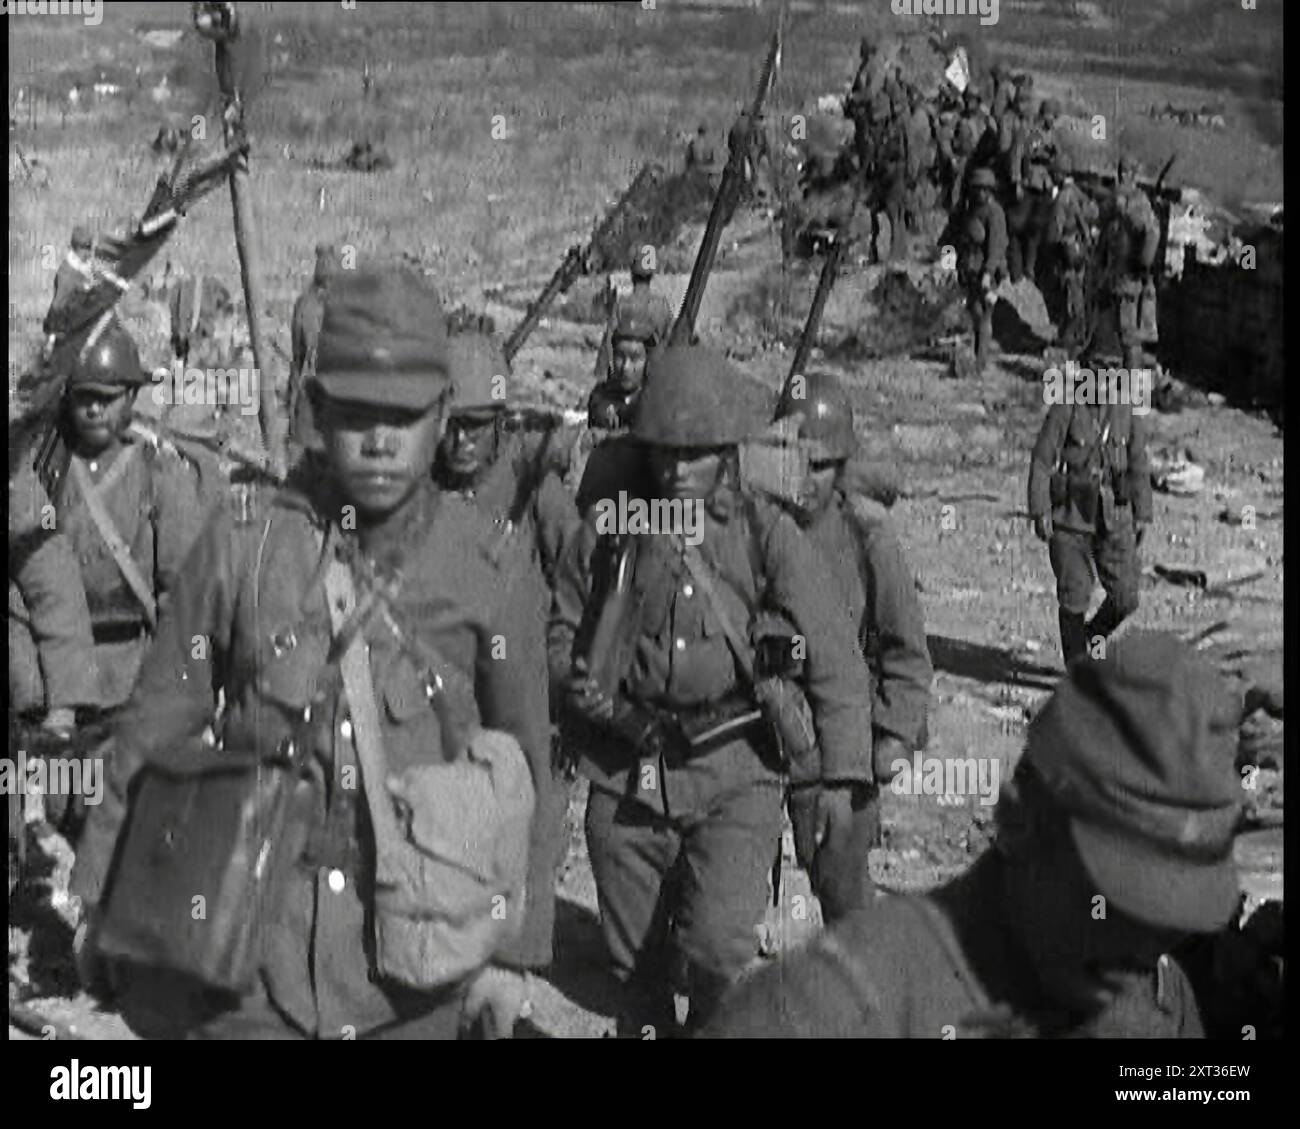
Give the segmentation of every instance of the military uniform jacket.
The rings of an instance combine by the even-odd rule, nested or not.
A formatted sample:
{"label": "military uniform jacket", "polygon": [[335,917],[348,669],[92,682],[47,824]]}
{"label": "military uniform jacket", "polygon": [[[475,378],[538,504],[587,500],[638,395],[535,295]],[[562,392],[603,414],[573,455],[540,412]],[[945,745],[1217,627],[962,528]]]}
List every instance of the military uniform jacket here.
{"label": "military uniform jacket", "polygon": [[[1052,507],[1050,479],[1062,462],[1071,478],[1084,478],[1100,470],[1102,485],[1112,489],[1116,478],[1124,479],[1134,520],[1145,523],[1152,521],[1152,502],[1145,416],[1134,415],[1131,405],[1084,405],[1052,404],[1049,408],[1034,446],[1029,479],[1028,512],[1033,519],[1050,515],[1055,527],[1081,532],[1096,533],[1096,524],[1085,519],[1072,495],[1064,505]],[[1100,430],[1109,417],[1110,433],[1107,441],[1099,446]]]}
{"label": "military uniform jacket", "polygon": [[[309,857],[290,887],[265,956],[264,977],[273,1002],[306,1031],[338,1036],[344,1024],[361,1033],[395,1018],[388,994],[368,978],[368,910],[374,853],[365,798],[343,770],[358,763],[337,665],[324,666],[332,629],[323,584],[325,560],[347,537],[323,515],[340,509],[289,487],[243,524],[218,510],[201,535],[118,726],[103,803],[90,813],[71,887],[91,905],[99,900],[133,776],[143,763],[182,765],[210,721],[218,690],[226,695],[220,734],[224,750],[269,755],[291,734],[311,751],[315,799],[309,826]],[[452,683],[470,685],[482,725],[511,732],[526,752],[539,796],[550,786],[545,690],[528,672],[529,656],[542,654],[535,618],[523,612],[484,555],[492,533],[475,510],[428,485],[396,516],[413,539],[403,587],[389,608],[401,629],[437,650]],[[384,756],[391,773],[442,758],[441,735],[421,673],[377,616],[364,628],[380,715]],[[538,935],[533,915],[552,894],[554,876],[529,874],[524,934],[501,960],[542,965],[549,961],[550,934]],[[465,611],[486,629],[481,638],[470,626],[441,627],[449,607]],[[325,691],[324,705],[316,705],[306,737],[297,730],[319,687]],[[341,890],[325,882],[331,866],[347,876]]]}
{"label": "military uniform jacket", "polygon": [[[869,674],[856,648],[854,635],[837,604],[827,567],[790,517],[763,499],[744,506],[741,495],[729,494],[711,504],[699,553],[714,575],[716,587],[738,632],[747,633],[753,614],[761,608],[783,611],[806,641],[803,678],[817,729],[825,781],[871,780],[871,694]],[[676,537],[642,534],[632,587],[643,608],[631,658],[619,684],[622,695],[634,701],[678,712],[716,702],[745,687],[720,623],[689,575]],[[600,540],[593,513],[575,533],[559,571],[548,640],[552,677],[558,683],[570,674],[576,645],[600,611],[593,600],[593,556]],[[636,756],[626,746],[585,750],[581,767],[596,786],[623,793]],[[733,757],[734,763],[717,771],[742,778],[755,771],[753,752],[742,742],[732,742],[715,755]]]}
{"label": "military uniform jacket", "polygon": [[21,712],[28,709],[90,706],[99,703],[100,692],[92,639],[90,618],[74,549],[56,521],[51,529],[44,520],[49,499],[31,467],[22,467],[9,485],[9,607],[10,619],[11,709]]}
{"label": "military uniform jacket", "polygon": [[[1005,213],[996,200],[990,199],[982,204],[972,204],[967,210],[958,233],[960,240],[959,270],[968,285],[976,285],[981,274],[988,273],[996,279],[998,275],[1005,273],[1008,239]],[[983,237],[975,239],[976,233]]]}
{"label": "military uniform jacket", "polygon": [[1081,254],[1092,244],[1093,238],[1092,230],[1098,219],[1098,208],[1089,196],[1074,181],[1063,185],[1053,203],[1047,234],[1048,243],[1072,247],[1075,253]]}
{"label": "military uniform jacket", "polygon": [[1199,1038],[1205,1033],[1190,983],[1175,961],[1162,957],[1159,973],[1134,976],[1108,1009],[1079,1027],[1045,1006],[1025,960],[1016,955],[1012,927],[999,918],[1002,900],[996,856],[988,853],[964,875],[924,898],[890,895],[849,916],[794,955],[744,981],[703,1033],[704,1037],[931,1038],[1134,1037]]}
{"label": "military uniform jacket", "polygon": [[915,747],[925,723],[933,671],[927,645],[923,617],[914,581],[895,527],[884,507],[867,499],[860,500],[857,513],[843,495],[836,494],[836,500],[806,532],[829,566],[848,619],[875,679],[874,726]]}
{"label": "military uniform jacket", "polygon": [[[199,533],[204,519],[197,466],[166,448],[157,448],[144,441],[124,443],[105,470],[101,463],[91,474],[103,504],[138,568],[159,601],[173,589],[185,556]],[[96,631],[145,624],[145,614],[104,541],[76,484],[68,477],[58,519],[77,555],[93,627]]]}
{"label": "military uniform jacket", "polygon": [[1010,162],[1013,173],[1013,183],[1020,183],[1029,191],[1043,193],[1050,192],[1052,188],[1051,161],[1055,152],[1056,146],[1053,134],[1038,122],[1028,122],[1020,129],[1012,147]]}
{"label": "military uniform jacket", "polygon": [[1160,238],[1160,225],[1147,194],[1136,186],[1118,186],[1105,207],[1102,222],[1102,233],[1105,270],[1119,276],[1138,274],[1150,270],[1154,262]]}

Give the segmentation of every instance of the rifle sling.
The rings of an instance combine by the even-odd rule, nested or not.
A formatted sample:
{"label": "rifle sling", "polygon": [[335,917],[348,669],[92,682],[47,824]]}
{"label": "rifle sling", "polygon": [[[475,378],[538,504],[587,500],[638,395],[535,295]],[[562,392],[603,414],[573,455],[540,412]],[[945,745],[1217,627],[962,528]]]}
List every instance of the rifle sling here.
{"label": "rifle sling", "polygon": [[[124,579],[142,606],[150,632],[157,627],[157,609],[151,588],[137,566],[128,547],[114,525],[105,507],[98,488],[91,480],[82,460],[73,456],[70,465],[71,475],[86,504],[90,516]],[[118,461],[124,461],[132,448],[128,448]]]}

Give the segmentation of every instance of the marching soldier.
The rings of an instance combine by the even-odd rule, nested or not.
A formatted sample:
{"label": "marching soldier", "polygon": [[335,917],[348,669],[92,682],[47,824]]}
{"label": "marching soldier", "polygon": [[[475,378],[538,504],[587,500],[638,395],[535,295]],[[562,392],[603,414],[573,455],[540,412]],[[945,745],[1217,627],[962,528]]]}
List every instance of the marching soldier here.
{"label": "marching soldier", "polygon": [[[1160,226],[1149,198],[1136,182],[1136,166],[1131,158],[1125,157],[1119,161],[1115,193],[1103,208],[1101,223],[1101,259],[1099,270],[1103,293],[1099,295],[1105,308],[1114,312],[1119,322],[1124,365],[1132,370],[1141,367],[1142,361],[1139,309],[1141,302],[1154,302],[1152,270],[1160,239]],[[1153,311],[1146,320],[1154,321]]]}
{"label": "marching soldier", "polygon": [[1098,209],[1091,197],[1075,182],[1066,158],[1058,151],[1054,164],[1054,174],[1059,186],[1052,208],[1045,239],[1053,254],[1061,293],[1060,332],[1058,340],[1069,352],[1076,349],[1085,341],[1087,330],[1089,268],[1097,235]]}
{"label": "marching soldier", "polygon": [[116,708],[130,695],[145,652],[189,548],[202,525],[204,510],[199,467],[168,447],[137,440],[128,430],[135,393],[150,378],[141,365],[135,341],[120,323],[113,319],[97,338],[71,355],[77,344],[68,342],[53,363],[71,366],[64,396],[62,428],[72,456],[56,519],[77,557],[92,625],[95,659],[102,677],[102,708]]}
{"label": "marching soldier", "polygon": [[[202,1038],[444,1038],[475,1021],[495,1035],[509,1035],[525,1002],[524,969],[548,963],[550,884],[528,888],[522,933],[482,968],[443,988],[415,991],[375,971],[376,834],[369,810],[390,799],[366,791],[380,786],[365,768],[356,782],[367,732],[382,746],[390,781],[442,762],[451,751],[433,698],[452,694],[484,727],[512,734],[524,751],[538,792],[549,778],[544,690],[528,662],[540,649],[535,617],[516,606],[519,592],[488,558],[493,531],[476,511],[436,488],[430,473],[450,393],[445,329],[437,294],[414,272],[394,269],[340,275],[327,295],[314,372],[307,385],[325,454],[316,474],[300,474],[257,513],[219,511],[201,535],[117,732],[104,803],[93,810],[73,875],[73,891],[91,911],[86,953],[94,953],[95,918],[133,774],[145,764],[175,764],[210,721],[214,696],[223,691],[222,747],[270,758],[291,737],[309,763],[309,798],[292,813],[305,845],[265,931],[268,941],[255,991],[241,998],[199,991],[182,1000],[163,975],[132,976],[123,996],[137,1025]],[[373,731],[352,723],[363,715],[331,650],[352,630],[379,703]],[[352,601],[325,595],[342,564],[362,594]]]}
{"label": "marching soldier", "polygon": [[799,523],[830,569],[839,596],[873,676],[874,690],[872,748],[876,783],[859,786],[853,803],[854,817],[843,838],[828,837],[816,844],[814,818],[820,789],[815,764],[791,766],[789,805],[799,863],[808,870],[828,925],[865,903],[872,884],[867,869],[868,853],[879,838],[879,785],[892,777],[891,765],[924,745],[932,669],[921,610],[912,573],[886,508],[871,498],[847,495],[844,471],[857,446],[852,407],[844,388],[829,373],[808,373],[797,392],[789,385],[778,409],[778,419],[802,412],[799,440],[809,448],[809,473],[798,514]]}
{"label": "marching soldier", "polygon": [[1054,99],[1045,99],[1041,105],[1038,117],[1022,128],[1013,146],[1010,161],[1015,174],[1014,184],[1019,186],[1019,194],[1008,216],[1009,240],[1009,273],[1013,282],[1025,277],[1037,283],[1037,263],[1039,247],[1050,221],[1053,202],[1053,164],[1056,153],[1054,134],[1055,124],[1060,112],[1060,104]]}
{"label": "marching soldier", "polygon": [[[1138,548],[1153,517],[1145,416],[1109,388],[1104,395],[1100,385],[1120,370],[1101,367],[1119,364],[1118,352],[1094,345],[1089,357],[1099,388],[1092,402],[1057,403],[1050,405],[1033,449],[1028,488],[1028,509],[1037,537],[1048,544],[1051,564],[1056,577],[1062,650],[1066,664],[1087,651],[1092,640],[1108,637],[1137,608],[1139,600]],[[1096,574],[1107,596],[1091,622],[1086,619]]]}
{"label": "marching soldier", "polygon": [[[525,436],[503,430],[510,406],[506,385],[511,370],[495,341],[484,333],[459,333],[449,338],[450,369],[455,389],[448,413],[448,421],[434,464],[434,479],[444,491],[460,494],[501,530],[514,522],[511,570],[521,591],[520,600],[536,618],[537,653],[528,656],[530,677],[545,688],[548,678],[544,641],[557,567],[563,545],[580,520],[575,504],[562,482],[567,444],[564,435]],[[538,846],[529,862],[537,883],[553,884],[563,853],[568,789],[557,773],[547,790],[539,793],[536,814]],[[545,917],[554,904],[550,899],[538,905],[537,931],[549,937],[554,921]],[[556,770],[562,757],[552,758]]]}
{"label": "marching soldier", "polygon": [[992,317],[996,289],[1006,273],[1007,227],[1004,212],[995,199],[997,181],[992,169],[980,168],[971,175],[969,183],[971,199],[956,219],[957,259],[958,278],[966,294],[967,307],[973,323],[976,374],[982,374],[992,343]]}
{"label": "marching soldier", "polygon": [[72,231],[69,250],[56,271],[51,302],[46,317],[47,324],[51,314],[75,292],[93,283],[93,238],[90,231],[86,226],[79,224]]}
{"label": "marching soldier", "polygon": [[675,530],[611,538],[589,518],[574,537],[562,563],[550,628],[551,678],[566,685],[569,714],[587,730],[580,767],[591,783],[585,826],[609,960],[625,991],[619,1010],[620,1029],[640,1036],[672,1029],[672,987],[689,996],[692,1026],[707,1018],[721,993],[755,954],[755,930],[763,914],[772,853],[781,832],[781,769],[769,729],[754,705],[763,668],[756,668],[751,629],[755,613],[772,607],[790,618],[803,652],[803,679],[821,745],[817,829],[830,840],[848,836],[855,792],[872,780],[870,684],[850,630],[830,598],[831,577],[790,518],[737,485],[737,444],[769,424],[770,399],[712,349],[669,347],[651,357],[647,390],[631,435],[643,445],[654,497],[700,515],[698,546]]}
{"label": "marching soldier", "polygon": [[[650,344],[666,341],[674,319],[674,313],[666,298],[652,291],[654,248],[648,245],[641,248],[633,258],[631,265],[632,292],[628,295],[616,297],[610,302],[606,326],[596,361],[595,373],[599,384],[614,378],[614,339],[618,335],[620,325],[639,328],[648,335],[646,341]],[[616,402],[620,398],[617,389],[610,389],[610,402]]]}
{"label": "marching soldier", "polygon": [[1204,1037],[1202,1018],[1188,976],[1169,954],[1186,936],[1215,933],[1230,921],[1239,902],[1232,846],[1242,798],[1231,749],[1239,709],[1214,669],[1168,633],[1134,632],[1097,664],[1075,664],[1030,727],[1025,752],[997,804],[995,844],[969,870],[924,897],[890,896],[851,916],[795,955],[743,982],[702,1034],[720,1037]]}
{"label": "marching soldier", "polygon": [[617,309],[610,335],[610,360],[606,377],[594,387],[588,401],[588,423],[591,428],[615,431],[623,430],[631,425],[643,390],[648,352],[664,338],[663,319],[639,303]]}

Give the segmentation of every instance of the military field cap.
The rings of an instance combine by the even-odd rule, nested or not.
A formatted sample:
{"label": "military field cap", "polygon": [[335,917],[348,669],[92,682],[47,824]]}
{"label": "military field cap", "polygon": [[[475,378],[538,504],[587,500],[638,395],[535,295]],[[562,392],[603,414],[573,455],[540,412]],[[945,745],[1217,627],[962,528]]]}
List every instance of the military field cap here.
{"label": "military field cap", "polygon": [[977,168],[971,175],[969,184],[973,187],[984,187],[996,189],[998,185],[996,175],[992,169],[985,167]]}
{"label": "military field cap", "polygon": [[313,383],[330,398],[419,411],[430,409],[450,384],[448,345],[442,303],[436,290],[423,276],[399,265],[370,270],[339,272],[326,293]]}
{"label": "military field cap", "polygon": [[1167,632],[1135,631],[1109,643],[1104,659],[1074,661],[1050,700],[1031,724],[1025,756],[1055,799],[1070,816],[1071,831],[1082,862],[1100,892],[1130,916],[1154,926],[1210,933],[1228,923],[1239,899],[1232,844],[1241,806],[1241,786],[1234,764],[1240,706],[1217,671],[1185,643]]}
{"label": "military field cap", "polygon": [[502,350],[490,336],[477,333],[458,333],[448,339],[448,352],[453,389],[451,413],[488,412],[504,410],[507,406],[505,379],[510,371]]}
{"label": "military field cap", "polygon": [[1054,98],[1047,98],[1040,104],[1040,114],[1058,117],[1062,114],[1062,107],[1060,101]]}
{"label": "military field cap", "polygon": [[73,229],[71,235],[71,245],[74,250],[90,250],[93,242],[93,237],[89,228],[83,224],[78,224]]}
{"label": "military field cap", "polygon": [[747,377],[718,351],[703,345],[667,346],[651,353],[646,366],[645,385],[631,433],[634,440],[664,446],[705,448],[739,444],[765,429],[773,416],[773,398],[766,388]]}

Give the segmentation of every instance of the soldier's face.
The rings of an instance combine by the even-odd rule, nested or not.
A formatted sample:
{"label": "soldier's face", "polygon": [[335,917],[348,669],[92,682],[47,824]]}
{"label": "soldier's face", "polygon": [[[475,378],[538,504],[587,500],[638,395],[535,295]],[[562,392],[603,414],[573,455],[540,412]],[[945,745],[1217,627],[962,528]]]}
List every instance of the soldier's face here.
{"label": "soldier's face", "polygon": [[667,499],[702,500],[710,496],[717,485],[721,471],[725,449],[680,448],[654,445],[649,448],[649,466],[659,490],[660,496]]}
{"label": "soldier's face", "polygon": [[425,413],[402,409],[322,398],[316,411],[330,465],[345,500],[355,505],[366,520],[379,520],[398,508],[429,474],[444,421],[444,406],[441,401]]}
{"label": "soldier's face", "polygon": [[841,460],[813,459],[809,463],[800,496],[801,518],[806,521],[811,521],[824,512],[831,502],[842,465]]}
{"label": "soldier's face", "polygon": [[70,412],[77,454],[92,457],[103,452],[120,438],[127,424],[132,402],[131,390],[122,388],[111,393],[84,387],[74,387],[70,393]]}
{"label": "soldier's face", "polygon": [[452,474],[463,477],[475,477],[490,464],[495,433],[495,416],[490,414],[459,414],[449,418],[441,446],[441,456],[444,464]]}
{"label": "soldier's face", "polygon": [[625,392],[637,391],[643,384],[646,361],[646,347],[642,341],[630,339],[620,339],[614,342],[611,361],[611,383]]}

